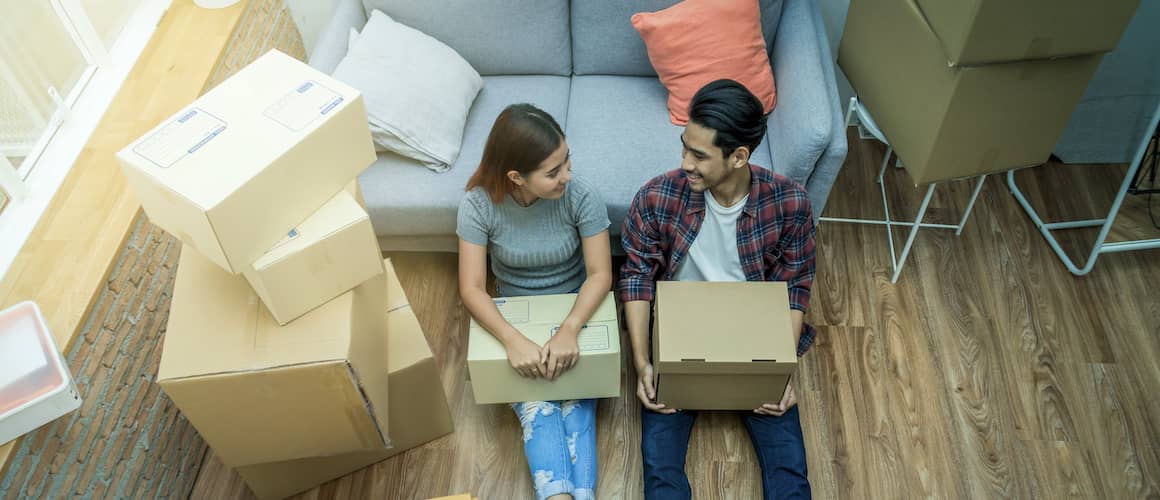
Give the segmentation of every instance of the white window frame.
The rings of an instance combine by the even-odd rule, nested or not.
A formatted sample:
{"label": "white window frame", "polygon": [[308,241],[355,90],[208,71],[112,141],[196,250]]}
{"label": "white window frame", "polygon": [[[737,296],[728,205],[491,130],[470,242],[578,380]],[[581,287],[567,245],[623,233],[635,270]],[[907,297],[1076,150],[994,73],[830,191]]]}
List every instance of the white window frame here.
{"label": "white window frame", "polygon": [[15,170],[8,164],[0,164],[0,186],[11,199],[0,214],[0,277],[5,274],[66,177],[93,131],[148,42],[172,0],[143,0],[131,15],[114,44],[106,48],[85,12],[80,0],[49,0],[89,65],[68,96],[53,95],[58,105],[45,130],[19,167]]}

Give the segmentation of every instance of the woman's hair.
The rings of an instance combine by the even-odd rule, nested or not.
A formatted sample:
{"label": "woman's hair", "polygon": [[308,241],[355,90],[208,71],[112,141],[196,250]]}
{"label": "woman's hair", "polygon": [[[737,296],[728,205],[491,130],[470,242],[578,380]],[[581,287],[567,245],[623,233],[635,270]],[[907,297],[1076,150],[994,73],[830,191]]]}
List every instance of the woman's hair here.
{"label": "woman's hair", "polygon": [[535,171],[544,160],[558,149],[564,138],[563,130],[552,116],[531,104],[522,103],[508,106],[498,116],[489,134],[479,166],[466,185],[466,191],[480,186],[495,203],[501,203],[506,195],[514,191],[515,185],[507,176],[507,172],[513,170],[525,176]]}
{"label": "woman's hair", "polygon": [[739,147],[747,147],[751,155],[760,143],[766,131],[767,119],[760,102],[745,86],[733,80],[721,79],[707,84],[696,93],[691,102],[689,109],[689,121],[716,131],[714,145],[721,149],[724,157],[728,157]]}

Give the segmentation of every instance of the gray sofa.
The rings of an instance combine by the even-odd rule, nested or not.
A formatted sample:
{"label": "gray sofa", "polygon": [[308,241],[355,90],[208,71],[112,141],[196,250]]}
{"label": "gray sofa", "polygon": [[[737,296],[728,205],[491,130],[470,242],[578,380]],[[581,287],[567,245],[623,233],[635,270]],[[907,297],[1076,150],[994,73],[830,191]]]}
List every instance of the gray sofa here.
{"label": "gray sofa", "polygon": [[[599,186],[609,211],[614,241],[618,242],[621,225],[635,191],[649,178],[680,166],[680,128],[670,123],[666,106],[667,93],[649,63],[644,44],[629,22],[632,13],[658,10],[677,2],[671,0],[369,0],[341,0],[320,36],[308,63],[329,74],[345,54],[349,28],[362,29],[370,10],[379,9],[396,20],[420,30],[454,48],[483,75],[485,83],[468,116],[460,157],[448,172],[437,174],[395,154],[384,153],[360,178],[367,206],[383,250],[456,251],[455,216],[467,180],[477,165],[492,122],[505,105],[528,101],[548,111],[565,127],[575,172]],[[847,151],[829,47],[814,0],[761,0],[762,25],[776,80],[778,104],[769,119],[769,133],[751,160],[802,183],[809,193],[816,217],[821,212]]]}

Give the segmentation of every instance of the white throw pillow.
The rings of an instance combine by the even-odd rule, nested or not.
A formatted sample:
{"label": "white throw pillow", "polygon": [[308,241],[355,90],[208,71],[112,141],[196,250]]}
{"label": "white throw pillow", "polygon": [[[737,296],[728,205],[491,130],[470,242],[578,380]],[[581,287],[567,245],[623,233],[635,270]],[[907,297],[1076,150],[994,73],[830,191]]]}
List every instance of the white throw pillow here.
{"label": "white throw pillow", "polygon": [[455,51],[436,39],[395,21],[376,9],[335,70],[333,76],[359,90],[366,103],[373,140],[377,146],[417,160],[436,172],[446,171],[459,155],[467,115],[474,100],[482,88],[483,82],[479,73]]}

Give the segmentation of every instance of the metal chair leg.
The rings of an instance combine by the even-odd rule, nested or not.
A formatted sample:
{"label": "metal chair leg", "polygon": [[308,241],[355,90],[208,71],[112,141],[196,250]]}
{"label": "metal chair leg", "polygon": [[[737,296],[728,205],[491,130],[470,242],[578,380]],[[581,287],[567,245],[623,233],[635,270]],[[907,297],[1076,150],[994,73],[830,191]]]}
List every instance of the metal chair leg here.
{"label": "metal chair leg", "polygon": [[979,177],[977,181],[971,197],[960,221],[956,229],[956,236],[961,235],[962,231],[965,226],[965,224],[971,213],[983,186],[987,175],[985,174]]}
{"label": "metal chair leg", "polygon": [[884,178],[884,174],[889,163],[893,150],[892,146],[888,145],[878,173],[876,180],[877,183],[882,184]]}
{"label": "metal chair leg", "polygon": [[852,125],[852,119],[855,112],[856,107],[857,99],[856,97],[850,97],[849,103],[846,115],[845,122],[845,126],[848,127]]}
{"label": "metal chair leg", "polygon": [[936,184],[932,183],[928,188],[911,229],[906,243],[903,249],[900,260],[895,267],[891,282],[896,283],[900,275],[902,269],[908,257],[919,228],[931,201]]}

